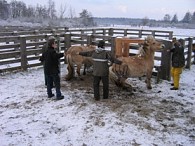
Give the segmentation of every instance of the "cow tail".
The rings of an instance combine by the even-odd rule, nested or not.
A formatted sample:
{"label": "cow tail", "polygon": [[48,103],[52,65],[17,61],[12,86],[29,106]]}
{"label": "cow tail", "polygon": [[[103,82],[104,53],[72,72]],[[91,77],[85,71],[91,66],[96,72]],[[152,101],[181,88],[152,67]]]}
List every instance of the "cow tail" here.
{"label": "cow tail", "polygon": [[67,54],[66,57],[67,66],[68,74],[66,76],[66,80],[69,80],[73,78],[74,74],[74,65],[72,61],[72,58],[70,54]]}

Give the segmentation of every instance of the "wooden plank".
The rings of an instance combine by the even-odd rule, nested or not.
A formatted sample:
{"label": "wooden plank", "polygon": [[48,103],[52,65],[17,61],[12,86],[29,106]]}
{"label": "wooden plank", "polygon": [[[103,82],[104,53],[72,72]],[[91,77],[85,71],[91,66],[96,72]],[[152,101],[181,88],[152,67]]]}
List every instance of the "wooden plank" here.
{"label": "wooden plank", "polygon": [[116,49],[115,47],[116,52],[114,53],[116,53],[115,56],[118,57],[125,56],[123,57],[128,57],[129,55],[129,44],[132,43],[142,43],[145,41],[141,39],[136,39],[122,38],[117,38],[115,39],[116,43],[115,41],[116,45]]}
{"label": "wooden plank", "polygon": [[20,51],[13,51],[15,52],[1,53],[0,54],[0,60],[5,59],[14,58],[18,56],[20,56]]}

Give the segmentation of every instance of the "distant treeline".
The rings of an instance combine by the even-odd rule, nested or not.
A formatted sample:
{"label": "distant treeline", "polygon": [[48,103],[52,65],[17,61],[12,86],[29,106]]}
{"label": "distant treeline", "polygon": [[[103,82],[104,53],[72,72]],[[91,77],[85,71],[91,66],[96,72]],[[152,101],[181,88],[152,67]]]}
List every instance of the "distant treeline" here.
{"label": "distant treeline", "polygon": [[138,26],[142,26],[159,27],[172,27],[189,28],[195,28],[194,21],[190,21],[189,23],[181,21],[173,22],[174,21],[157,20],[145,18],[141,19],[135,18],[105,18],[93,17],[93,19],[94,23],[98,26],[102,25],[103,26],[125,25]]}

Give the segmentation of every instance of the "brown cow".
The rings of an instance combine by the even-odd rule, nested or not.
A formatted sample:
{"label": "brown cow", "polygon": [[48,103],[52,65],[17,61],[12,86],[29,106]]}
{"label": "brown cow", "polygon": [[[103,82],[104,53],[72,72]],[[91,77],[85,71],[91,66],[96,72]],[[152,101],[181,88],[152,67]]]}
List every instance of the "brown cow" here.
{"label": "brown cow", "polygon": [[[74,46],[70,47],[64,55],[65,55],[66,61],[68,65],[67,67],[68,71],[68,73],[65,78],[67,80],[71,80],[75,73],[74,65],[76,64],[77,66],[77,71],[76,71],[79,78],[81,79],[80,70],[83,64],[85,65],[83,66],[89,66],[92,65],[92,58],[90,57],[86,57],[76,54],[79,52],[84,51],[88,51],[95,50],[95,46],[90,45],[88,46]],[[85,67],[84,67],[84,71],[83,74],[85,74]]]}
{"label": "brown cow", "polygon": [[114,64],[109,68],[110,78],[112,82],[113,80],[115,84],[122,87],[131,87],[126,81],[127,78],[131,77],[141,77],[144,75],[146,75],[146,81],[147,87],[148,89],[152,89],[151,84],[151,80],[152,72],[154,65],[154,55],[155,51],[159,50],[163,48],[164,48],[164,44],[155,40],[152,36],[148,36],[145,41],[143,45],[138,49],[140,49],[140,53],[135,56],[123,57],[121,57],[117,58],[123,62],[121,65]]}

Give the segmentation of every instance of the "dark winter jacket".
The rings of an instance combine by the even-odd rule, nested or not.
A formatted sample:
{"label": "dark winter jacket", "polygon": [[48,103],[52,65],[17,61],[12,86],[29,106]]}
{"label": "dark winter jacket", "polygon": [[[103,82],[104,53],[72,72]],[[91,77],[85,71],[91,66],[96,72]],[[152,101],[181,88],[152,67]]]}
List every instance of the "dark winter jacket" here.
{"label": "dark winter jacket", "polygon": [[79,53],[79,55],[87,56],[91,56],[93,61],[93,75],[96,76],[108,76],[109,74],[109,68],[108,61],[111,61],[113,63],[119,64],[123,63],[119,60],[111,56],[110,52],[107,51],[102,48],[98,48],[94,51],[82,52]]}
{"label": "dark winter jacket", "polygon": [[177,43],[176,44],[175,42],[174,47],[169,51],[172,52],[172,67],[181,68],[179,67],[184,67],[185,63],[184,51],[184,47]]}
{"label": "dark winter jacket", "polygon": [[44,59],[43,58],[43,54],[47,51],[48,47],[48,45],[49,44],[45,43],[42,48],[41,52],[42,54],[39,59],[40,62],[41,60],[42,64]]}
{"label": "dark winter jacket", "polygon": [[40,59],[43,63],[44,61],[44,70],[46,75],[51,75],[58,74],[60,72],[59,65],[59,60],[62,56],[63,58],[63,53],[58,53],[53,49],[55,48],[48,48],[43,54]]}

